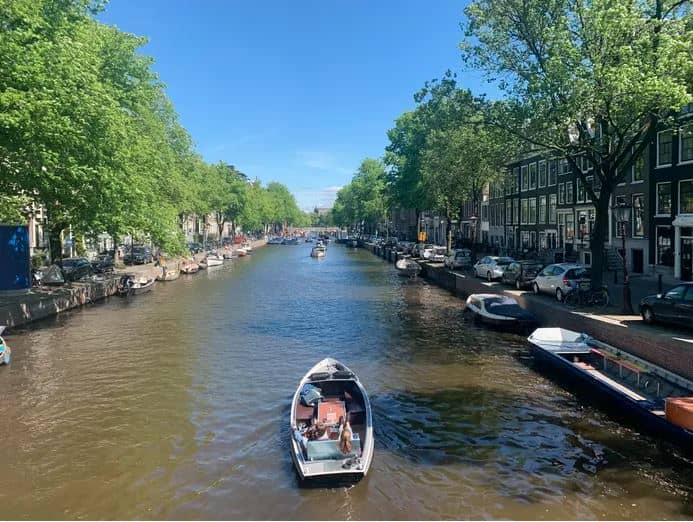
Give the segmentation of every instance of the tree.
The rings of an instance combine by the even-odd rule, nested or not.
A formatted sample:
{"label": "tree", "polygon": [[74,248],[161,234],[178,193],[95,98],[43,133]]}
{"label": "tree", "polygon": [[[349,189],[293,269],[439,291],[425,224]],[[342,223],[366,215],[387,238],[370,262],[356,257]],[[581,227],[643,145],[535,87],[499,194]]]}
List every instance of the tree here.
{"label": "tree", "polygon": [[[678,110],[693,99],[693,22],[689,2],[685,0],[476,0],[466,8],[465,39],[460,46],[467,66],[484,71],[490,80],[495,80],[508,97],[504,102],[484,103],[489,110],[487,122],[528,143],[566,159],[584,186],[595,205],[596,221],[590,240],[593,261],[592,286],[600,287],[603,280],[604,243],[607,235],[609,203],[614,188],[663,126],[671,125]],[[582,157],[594,168],[595,185],[589,184],[582,163]]]}
{"label": "tree", "polygon": [[337,194],[333,211],[335,223],[340,226],[349,227],[360,230],[363,225],[367,231],[372,232],[376,226],[385,220],[387,208],[386,191],[386,177],[384,164],[380,159],[366,158],[361,163],[356,173],[349,184],[341,188]]}

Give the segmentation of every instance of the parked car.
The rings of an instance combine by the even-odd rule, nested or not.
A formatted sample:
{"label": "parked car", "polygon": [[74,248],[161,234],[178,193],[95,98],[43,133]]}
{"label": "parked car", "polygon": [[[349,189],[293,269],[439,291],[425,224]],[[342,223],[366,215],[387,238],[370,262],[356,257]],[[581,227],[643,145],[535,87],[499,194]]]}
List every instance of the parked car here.
{"label": "parked car", "polygon": [[153,256],[150,248],[145,246],[140,246],[136,245],[132,247],[132,248],[124,257],[124,264],[145,264],[153,262]]}
{"label": "parked car", "polygon": [[400,241],[398,244],[398,251],[400,251],[404,254],[407,255],[411,255],[413,249],[415,245],[415,243],[407,241]]}
{"label": "parked car", "polygon": [[468,268],[472,267],[471,250],[467,249],[456,249],[451,252],[451,254],[445,258],[444,263],[446,267],[453,269]]}
{"label": "parked car", "polygon": [[192,254],[196,254],[202,252],[202,246],[200,243],[192,242],[187,244],[188,248]]}
{"label": "parked car", "polygon": [[429,258],[430,261],[443,263],[446,257],[447,247],[437,246],[432,249],[432,252]]}
{"label": "parked car", "polygon": [[513,285],[517,290],[527,287],[531,287],[534,280],[538,273],[542,270],[543,266],[541,263],[529,260],[522,260],[520,261],[514,261],[507,266],[501,278],[501,282]]}
{"label": "parked car", "polygon": [[61,261],[60,265],[64,278],[66,282],[72,281],[76,281],[86,276],[91,276],[94,272],[92,266],[86,258],[77,257],[75,258],[66,258]]}
{"label": "parked car", "polygon": [[434,246],[430,244],[421,243],[417,243],[414,247],[412,253],[414,257],[424,258],[423,254],[425,249],[430,249]]}
{"label": "parked car", "polygon": [[99,254],[91,263],[93,272],[98,274],[103,273],[112,272],[114,269],[113,256],[108,254]]}
{"label": "parked car", "polygon": [[489,281],[501,278],[506,267],[515,260],[509,257],[489,256],[484,257],[474,265],[474,275],[477,277],[484,277]]}
{"label": "parked car", "polygon": [[656,322],[677,323],[686,326],[690,326],[693,321],[693,283],[683,283],[672,288],[661,294],[646,296],[640,301],[639,310],[645,323],[652,324]]}
{"label": "parked car", "polygon": [[426,244],[422,250],[421,254],[421,258],[425,259],[426,260],[431,260],[432,257],[434,252],[435,246],[430,244]]}
{"label": "parked car", "polygon": [[589,289],[590,285],[591,273],[590,268],[580,264],[566,263],[550,264],[540,271],[531,285],[535,294],[544,293],[555,295],[558,301],[563,301],[564,296],[572,290],[578,288]]}

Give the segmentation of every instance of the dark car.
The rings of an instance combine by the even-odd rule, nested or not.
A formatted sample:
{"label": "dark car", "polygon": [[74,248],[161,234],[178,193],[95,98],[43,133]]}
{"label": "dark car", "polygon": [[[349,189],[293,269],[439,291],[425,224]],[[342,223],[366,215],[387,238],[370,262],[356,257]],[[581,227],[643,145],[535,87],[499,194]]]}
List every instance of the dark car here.
{"label": "dark car", "polygon": [[114,269],[113,256],[108,254],[99,254],[91,263],[94,273],[100,274],[103,273],[112,272]]}
{"label": "dark car", "polygon": [[188,244],[188,248],[192,254],[196,254],[202,252],[202,246],[200,243],[192,242]]}
{"label": "dark car", "polygon": [[639,310],[645,323],[651,324],[658,321],[672,323],[678,323],[686,326],[690,326],[693,320],[693,283],[682,283],[668,290],[664,293],[645,297],[640,301]]}
{"label": "dark car", "polygon": [[153,256],[151,251],[149,247],[143,246],[133,246],[131,250],[124,256],[124,263],[129,265],[132,264],[145,264],[153,262]]}
{"label": "dark car", "polygon": [[543,268],[542,264],[534,261],[526,260],[522,260],[520,261],[514,261],[507,266],[501,277],[502,282],[515,286],[518,290],[527,287],[531,287],[532,283],[537,275]]}
{"label": "dark car", "polygon": [[62,260],[60,264],[65,281],[76,281],[86,276],[91,276],[94,272],[91,264],[87,259],[78,257],[76,258],[67,258]]}

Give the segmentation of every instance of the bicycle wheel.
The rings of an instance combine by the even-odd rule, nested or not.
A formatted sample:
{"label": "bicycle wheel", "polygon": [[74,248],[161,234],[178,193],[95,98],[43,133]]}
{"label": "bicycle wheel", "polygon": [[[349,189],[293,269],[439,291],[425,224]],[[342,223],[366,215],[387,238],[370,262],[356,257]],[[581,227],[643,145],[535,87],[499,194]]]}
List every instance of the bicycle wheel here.
{"label": "bicycle wheel", "polygon": [[577,290],[571,290],[564,298],[564,303],[569,306],[575,306],[579,305],[580,300],[579,295],[579,291]]}
{"label": "bicycle wheel", "polygon": [[608,292],[604,289],[600,289],[602,290],[595,291],[592,297],[593,305],[600,308],[607,306],[609,303],[609,297]]}

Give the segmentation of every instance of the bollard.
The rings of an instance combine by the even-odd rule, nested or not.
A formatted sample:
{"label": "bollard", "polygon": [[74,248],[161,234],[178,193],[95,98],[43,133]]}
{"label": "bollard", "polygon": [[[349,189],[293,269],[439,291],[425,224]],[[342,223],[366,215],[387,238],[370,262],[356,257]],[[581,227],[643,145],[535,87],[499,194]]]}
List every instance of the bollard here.
{"label": "bollard", "polygon": [[663,291],[663,287],[662,274],[658,274],[658,294],[661,294]]}

